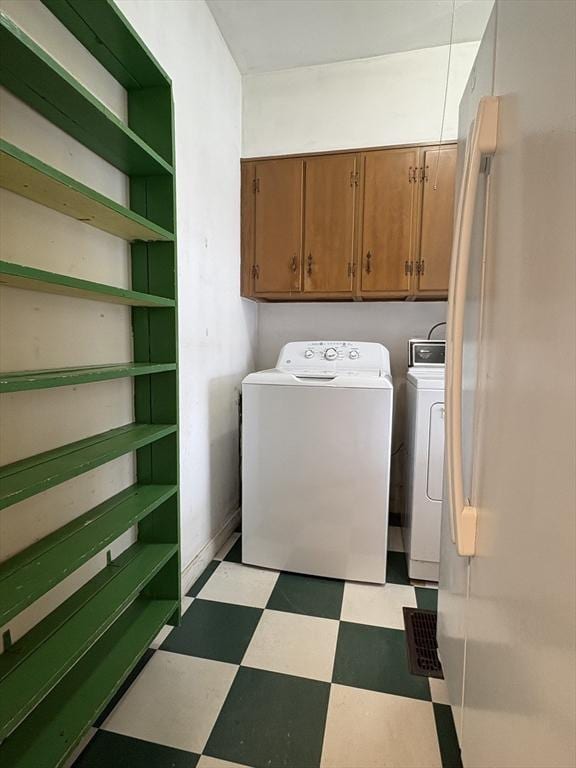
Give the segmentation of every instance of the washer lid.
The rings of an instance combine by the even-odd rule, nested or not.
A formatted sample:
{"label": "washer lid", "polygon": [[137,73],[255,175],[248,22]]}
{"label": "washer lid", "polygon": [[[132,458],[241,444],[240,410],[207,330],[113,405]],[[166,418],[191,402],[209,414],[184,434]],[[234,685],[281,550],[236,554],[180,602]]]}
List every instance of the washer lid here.
{"label": "washer lid", "polygon": [[383,375],[378,371],[339,371],[321,370],[313,371],[289,372],[276,369],[271,369],[250,374],[243,380],[242,385],[259,385],[349,388],[394,389],[390,375]]}
{"label": "washer lid", "polygon": [[441,390],[445,390],[445,367],[428,367],[408,368],[407,381],[418,389]]}

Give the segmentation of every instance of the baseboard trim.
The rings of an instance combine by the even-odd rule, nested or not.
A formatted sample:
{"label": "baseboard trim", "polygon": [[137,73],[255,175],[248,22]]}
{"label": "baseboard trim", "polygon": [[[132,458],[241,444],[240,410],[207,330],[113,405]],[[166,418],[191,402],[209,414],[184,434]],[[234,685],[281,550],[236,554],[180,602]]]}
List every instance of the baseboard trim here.
{"label": "baseboard trim", "polygon": [[193,559],[189,565],[182,571],[181,578],[181,585],[182,595],[185,595],[219,550],[235,530],[240,522],[241,512],[239,507],[228,518],[219,530]]}

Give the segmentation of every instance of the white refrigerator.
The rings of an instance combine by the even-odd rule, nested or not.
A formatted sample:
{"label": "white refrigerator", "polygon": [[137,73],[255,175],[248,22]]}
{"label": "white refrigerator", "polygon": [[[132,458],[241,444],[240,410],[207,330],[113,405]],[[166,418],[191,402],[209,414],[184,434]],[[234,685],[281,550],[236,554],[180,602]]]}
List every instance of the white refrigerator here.
{"label": "white refrigerator", "polygon": [[576,410],[576,4],[571,0],[497,0],[460,106],[459,141],[459,188],[450,288],[446,384],[446,446],[438,626],[439,650],[452,705],[465,768],[573,768],[576,764]]}

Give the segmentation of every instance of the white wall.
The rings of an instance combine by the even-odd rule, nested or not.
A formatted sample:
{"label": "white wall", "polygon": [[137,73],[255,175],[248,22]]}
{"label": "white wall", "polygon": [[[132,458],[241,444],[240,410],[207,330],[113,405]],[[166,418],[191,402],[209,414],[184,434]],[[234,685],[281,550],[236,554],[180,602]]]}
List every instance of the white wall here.
{"label": "white wall", "polygon": [[[180,416],[182,563],[184,568],[238,507],[237,393],[242,376],[254,367],[257,307],[239,298],[239,163],[241,139],[241,77],[204,2],[188,0],[128,0],[119,4],[173,80],[175,104],[179,283],[179,351],[181,367]],[[4,288],[0,290],[0,366],[3,371],[120,362],[132,359],[130,308],[39,293]],[[129,251],[125,242],[5,191],[0,191],[0,244],[2,259],[124,287],[130,286]],[[132,381],[123,380],[83,386],[0,395],[0,465],[132,421]],[[129,485],[134,479],[133,459],[127,456],[0,512],[0,561]],[[126,177],[75,141],[0,88],[1,136],[123,204],[127,202]],[[126,114],[126,93],[37,0],[0,0],[0,7],[123,119]],[[14,639],[105,564],[103,553],[34,605],[11,626]],[[133,539],[130,533],[112,547],[116,554]]]}
{"label": "white wall", "polygon": [[[243,156],[247,157],[433,141],[439,141],[442,128],[442,114],[448,62],[448,46],[441,46],[361,60],[243,76]],[[384,341],[390,349],[393,371],[397,377],[405,367],[405,341],[416,336],[443,318],[445,302],[328,303],[311,305],[303,303],[260,305],[258,347],[259,364],[271,364],[280,344],[289,338],[336,337]],[[459,101],[478,48],[478,43],[462,43],[453,46],[443,138],[456,139]]]}
{"label": "white wall", "polygon": [[[248,157],[423,142],[435,142],[440,139],[449,50],[447,45],[365,59],[244,76],[243,127],[243,156]],[[445,125],[442,135],[444,139],[454,139],[457,135],[458,104],[479,44],[474,42],[454,45],[452,50]]]}
{"label": "white wall", "polygon": [[[448,60],[448,46],[441,46],[361,60],[243,76],[243,156],[247,157],[422,142],[439,140],[442,129],[442,117]],[[417,308],[403,302],[381,303],[278,304],[260,305],[258,359],[270,364],[281,340],[278,333],[287,317],[293,338],[311,339],[311,321],[321,323],[322,336],[372,340],[384,326],[395,373],[401,372],[404,362],[405,340],[416,336],[443,317],[444,302],[418,302]],[[459,101],[478,48],[478,43],[463,43],[453,46],[445,117],[442,135],[445,140],[456,139]]]}
{"label": "white wall", "polygon": [[[258,338],[258,367],[264,369],[274,366],[281,346],[291,340],[343,339],[357,341],[371,341],[383,343],[389,349],[393,376],[400,378],[405,372],[407,361],[407,343],[409,338],[426,336],[431,326],[444,320],[446,302],[385,302],[343,303],[336,307],[330,303],[302,303],[260,304],[260,318]],[[443,338],[443,327],[434,331],[434,338]]]}
{"label": "white wall", "polygon": [[242,79],[211,14],[203,0],[119,0],[119,6],[174,82],[177,182],[180,390],[180,469],[183,566],[187,565],[237,508],[239,501],[237,400],[242,377],[255,366],[257,307],[239,297],[240,207],[240,176]]}

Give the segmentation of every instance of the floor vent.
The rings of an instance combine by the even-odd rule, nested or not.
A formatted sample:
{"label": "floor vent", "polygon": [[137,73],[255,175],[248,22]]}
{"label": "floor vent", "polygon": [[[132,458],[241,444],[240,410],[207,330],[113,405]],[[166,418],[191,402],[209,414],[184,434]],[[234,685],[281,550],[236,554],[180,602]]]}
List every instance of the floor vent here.
{"label": "floor vent", "polygon": [[403,607],[403,610],[410,670],[412,674],[428,677],[443,678],[442,668],[438,657],[436,636],[437,624],[437,613],[434,611]]}

